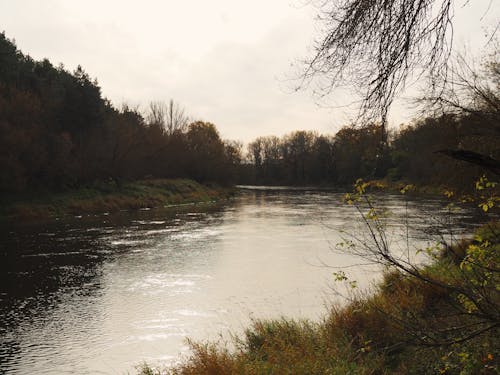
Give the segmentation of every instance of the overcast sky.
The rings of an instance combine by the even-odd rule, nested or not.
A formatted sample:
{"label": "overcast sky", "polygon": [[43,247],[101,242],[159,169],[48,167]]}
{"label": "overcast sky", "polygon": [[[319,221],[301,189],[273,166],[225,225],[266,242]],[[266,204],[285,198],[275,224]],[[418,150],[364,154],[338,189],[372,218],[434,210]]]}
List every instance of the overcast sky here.
{"label": "overcast sky", "polygon": [[[297,70],[291,65],[310,55],[310,50],[315,34],[314,9],[304,1],[294,0],[145,0],[139,1],[117,0],[0,0],[0,27],[10,39],[14,39],[21,50],[36,59],[48,58],[56,65],[62,63],[72,71],[79,63],[93,77],[97,78],[104,95],[117,105],[124,103],[145,106],[150,100],[167,100],[171,98],[182,105],[193,118],[215,123],[224,138],[238,139],[247,142],[260,135],[282,135],[293,130],[305,129],[333,133],[349,119],[344,109],[319,106],[310,91],[292,92],[296,83],[288,80],[296,75]],[[457,45],[480,51],[486,43],[484,27],[492,27],[500,19],[499,6],[500,0],[473,0],[465,9],[460,5],[467,0],[457,0],[455,31]],[[391,123],[395,125],[409,119],[398,105],[391,115]],[[341,104],[346,101],[339,100],[331,105]]]}

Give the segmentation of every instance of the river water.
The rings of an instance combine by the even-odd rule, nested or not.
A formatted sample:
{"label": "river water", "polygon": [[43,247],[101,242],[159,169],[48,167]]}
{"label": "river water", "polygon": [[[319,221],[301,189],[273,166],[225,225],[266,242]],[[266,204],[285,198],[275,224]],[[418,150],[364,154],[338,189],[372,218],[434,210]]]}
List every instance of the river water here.
{"label": "river water", "polygon": [[[116,374],[135,373],[134,367],[143,362],[163,366],[174,362],[187,351],[186,336],[198,340],[227,340],[230,332],[241,333],[253,318],[278,318],[282,316],[320,320],[331,302],[340,302],[332,277],[333,267],[360,264],[362,260],[336,251],[336,244],[352,233],[361,233],[363,228],[355,209],[342,203],[342,194],[329,191],[243,190],[230,202],[207,209],[186,205],[178,209],[159,209],[59,220],[50,223],[10,224],[2,228],[0,246],[0,270],[3,278],[0,287],[0,373],[19,374]],[[381,195],[376,198],[378,206],[389,209],[387,221],[392,243],[400,249],[407,242],[398,235],[406,235],[405,221],[411,222],[410,242],[411,248],[425,246],[430,240],[430,231],[445,233],[451,228],[456,235],[468,231],[478,222],[471,212],[463,209],[453,213],[451,220],[444,201],[428,199],[406,200],[397,195]],[[376,266],[355,266],[345,270],[365,288],[381,275]]]}

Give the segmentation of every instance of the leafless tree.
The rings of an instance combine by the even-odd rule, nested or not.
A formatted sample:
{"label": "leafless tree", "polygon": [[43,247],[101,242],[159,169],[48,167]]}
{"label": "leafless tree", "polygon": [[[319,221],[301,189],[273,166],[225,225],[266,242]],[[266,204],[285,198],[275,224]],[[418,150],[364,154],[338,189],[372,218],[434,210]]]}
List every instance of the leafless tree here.
{"label": "leafless tree", "polygon": [[[500,136],[500,46],[496,45],[491,53],[485,56],[482,63],[478,64],[460,54],[456,58],[452,59],[447,76],[432,76],[425,94],[417,101],[425,104],[424,111],[435,111],[437,115],[445,114],[468,115],[484,120],[489,123],[488,129],[481,129],[481,133],[487,132],[491,135]],[[436,86],[443,87],[439,93],[434,90]]]}
{"label": "leafless tree", "polygon": [[[424,104],[423,111],[427,112],[433,112],[438,116],[444,114],[466,117],[474,122],[474,131],[472,135],[481,139],[500,139],[500,48],[496,44],[492,52],[487,55],[479,66],[472,59],[466,59],[463,55],[459,55],[450,62],[448,74],[431,77],[426,93],[416,101]],[[451,157],[481,166],[495,174],[500,175],[500,161],[492,158],[496,155],[484,155],[470,150],[458,149],[456,150],[438,150],[437,152],[445,154]],[[436,87],[441,87],[438,93]]]}
{"label": "leafless tree", "polygon": [[176,132],[185,132],[190,122],[189,117],[185,114],[185,110],[178,104],[171,99],[168,103],[156,101],[150,103],[146,116],[147,123],[151,126],[157,126],[163,130],[167,135],[171,135]]}
{"label": "leafless tree", "polygon": [[[408,78],[415,79],[425,73],[435,76],[446,76],[453,43],[453,13],[456,0],[321,0],[313,3],[318,7],[318,18],[322,27],[322,37],[315,43],[313,56],[307,61],[302,83],[306,85],[320,77],[319,94],[328,96],[335,88],[344,87],[357,90],[361,98],[359,109],[359,120],[371,121],[376,120],[385,125],[389,108],[395,98],[404,88]],[[462,5],[471,6],[468,1],[464,0]]]}

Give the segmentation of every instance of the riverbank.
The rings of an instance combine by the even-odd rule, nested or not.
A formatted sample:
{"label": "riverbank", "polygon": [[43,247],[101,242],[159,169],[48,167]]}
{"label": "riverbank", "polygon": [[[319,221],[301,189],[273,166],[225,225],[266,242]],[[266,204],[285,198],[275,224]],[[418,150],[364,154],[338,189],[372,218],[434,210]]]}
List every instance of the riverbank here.
{"label": "riverbank", "polygon": [[[388,271],[383,280],[372,293],[366,294],[353,290],[349,303],[343,307],[333,306],[327,316],[320,322],[300,321],[286,319],[255,321],[234,344],[235,349],[230,349],[223,343],[201,343],[189,342],[193,353],[174,368],[165,371],[172,374],[398,374],[498,374],[499,333],[498,318],[498,254],[500,250],[500,224],[492,223],[478,229],[473,239],[461,242],[445,251],[434,252],[435,261],[427,266],[413,270],[415,276],[396,270]],[[144,365],[140,370],[141,375],[150,375],[164,373]]]}
{"label": "riverbank", "polygon": [[189,179],[152,179],[124,183],[119,187],[112,183],[102,183],[79,189],[59,193],[43,192],[32,192],[21,195],[3,196],[0,208],[0,220],[15,220],[45,219],[70,215],[81,215],[114,212],[122,210],[135,210],[145,208],[151,208],[192,203],[205,203],[217,201],[229,198],[235,191],[231,188],[225,188],[217,186],[206,186]]}

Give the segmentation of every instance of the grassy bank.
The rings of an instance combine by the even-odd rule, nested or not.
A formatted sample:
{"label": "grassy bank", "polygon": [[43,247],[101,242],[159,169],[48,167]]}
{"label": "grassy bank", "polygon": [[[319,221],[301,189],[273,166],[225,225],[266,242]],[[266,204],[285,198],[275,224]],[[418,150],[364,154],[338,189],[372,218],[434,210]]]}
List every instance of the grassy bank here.
{"label": "grassy bank", "polygon": [[[373,293],[366,295],[354,291],[351,301],[344,307],[332,307],[330,312],[321,322],[295,321],[286,318],[268,321],[255,321],[242,337],[236,339],[236,349],[229,349],[223,343],[191,343],[192,354],[176,367],[167,371],[173,374],[413,374],[497,374],[500,348],[498,321],[499,292],[498,265],[500,227],[498,223],[478,230],[475,239],[462,242],[446,251],[442,251],[433,263],[419,269],[420,274],[441,284],[437,285],[419,278],[393,270],[386,273],[384,279]],[[463,261],[483,244],[488,244],[488,250],[481,255],[486,265],[483,276],[488,276],[489,283],[470,284],[471,290],[478,288],[480,295],[489,300],[489,304],[478,303],[480,311],[476,310],[460,297],[459,290],[469,290],[466,283],[476,280],[481,269],[477,267],[469,274]],[[163,373],[145,366],[141,370],[142,375]],[[488,323],[484,323],[484,317],[487,313],[491,315]],[[492,276],[491,268],[496,270]]]}
{"label": "grassy bank", "polygon": [[119,187],[112,183],[102,183],[76,190],[71,190],[59,193],[41,192],[32,192],[21,195],[3,196],[0,208],[0,218],[4,220],[15,219],[44,219],[57,216],[72,215],[80,215],[146,208],[161,207],[188,203],[209,202],[227,198],[233,193],[231,188],[209,187],[188,179],[151,179],[125,183]]}

